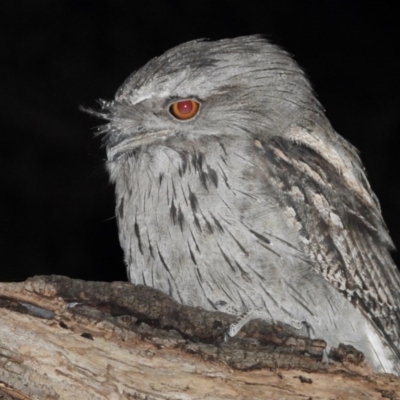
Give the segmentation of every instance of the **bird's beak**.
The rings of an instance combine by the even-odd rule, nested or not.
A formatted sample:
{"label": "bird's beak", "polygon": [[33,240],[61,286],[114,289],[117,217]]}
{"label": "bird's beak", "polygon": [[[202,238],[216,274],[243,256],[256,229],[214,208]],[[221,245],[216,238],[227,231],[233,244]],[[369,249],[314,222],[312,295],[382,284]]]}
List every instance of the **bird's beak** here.
{"label": "bird's beak", "polygon": [[122,139],[112,144],[107,146],[107,156],[108,160],[112,162],[117,160],[120,156],[126,152],[134,150],[144,145],[148,145],[152,144],[156,142],[163,141],[168,137],[168,131],[160,131],[156,132],[146,133],[141,132],[139,135],[137,134],[131,136],[120,138]]}

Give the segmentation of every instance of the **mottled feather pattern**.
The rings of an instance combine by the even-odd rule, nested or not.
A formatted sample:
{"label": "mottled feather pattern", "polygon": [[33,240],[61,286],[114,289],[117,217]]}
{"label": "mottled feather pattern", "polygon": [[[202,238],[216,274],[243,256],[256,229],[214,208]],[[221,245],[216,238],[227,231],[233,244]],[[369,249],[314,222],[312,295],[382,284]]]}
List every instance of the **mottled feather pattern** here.
{"label": "mottled feather pattern", "polygon": [[[274,154],[271,158],[275,163],[279,163],[282,176],[291,179],[284,190],[289,196],[285,200],[285,204],[291,204],[296,213],[303,222],[306,236],[311,239],[305,247],[306,252],[327,280],[337,287],[351,302],[373,317],[374,323],[381,328],[388,340],[392,341],[396,349],[399,347],[400,328],[399,297],[399,276],[386,246],[387,234],[379,235],[385,228],[378,208],[372,207],[371,197],[362,202],[359,199],[360,191],[352,192],[343,187],[342,175],[314,152],[295,148],[279,138],[278,143],[272,143],[271,149]],[[304,181],[301,204],[292,197],[290,187]],[[369,186],[363,189],[369,195]]]}
{"label": "mottled feather pattern", "polygon": [[[148,285],[163,291],[184,304],[241,315],[245,313],[262,317],[271,322],[285,323],[299,329],[306,323],[312,335],[326,340],[329,348],[341,342],[352,345],[365,353],[368,362],[378,371],[400,373],[399,352],[399,274],[389,254],[392,244],[381,215],[379,204],[369,185],[356,150],[335,132],[327,120],[303,72],[285,52],[261,38],[252,36],[214,42],[196,41],[183,44],[154,59],[127,79],[111,103],[104,102],[100,116],[110,121],[104,127],[110,175],[116,187],[116,214],[129,277],[133,283]],[[190,120],[180,122],[169,113],[170,104],[180,99],[195,99],[200,105],[198,114]]]}

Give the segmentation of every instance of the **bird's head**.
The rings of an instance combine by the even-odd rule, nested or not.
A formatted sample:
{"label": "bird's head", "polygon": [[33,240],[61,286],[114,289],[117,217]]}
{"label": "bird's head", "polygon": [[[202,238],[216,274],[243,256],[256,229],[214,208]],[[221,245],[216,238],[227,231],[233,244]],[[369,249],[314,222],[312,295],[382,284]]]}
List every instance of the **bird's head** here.
{"label": "bird's head", "polygon": [[110,121],[102,130],[107,133],[105,138],[109,162],[113,163],[122,156],[153,145],[167,146],[177,149],[194,146],[198,149],[215,137],[231,140],[260,137],[268,141],[268,135],[283,135],[288,126],[312,114],[321,114],[321,109],[304,74],[294,61],[281,49],[258,36],[249,36],[212,42],[196,40],[180,45],[153,59],[127,79],[118,91],[113,102],[104,102],[101,116]]}

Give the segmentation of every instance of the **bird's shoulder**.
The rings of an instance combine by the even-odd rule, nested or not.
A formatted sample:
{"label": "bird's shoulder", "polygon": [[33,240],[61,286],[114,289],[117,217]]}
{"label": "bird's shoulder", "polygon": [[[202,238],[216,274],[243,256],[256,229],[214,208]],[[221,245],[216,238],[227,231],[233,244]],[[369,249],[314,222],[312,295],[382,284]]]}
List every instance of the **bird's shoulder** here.
{"label": "bird's shoulder", "polygon": [[399,349],[400,325],[400,313],[398,307],[400,300],[400,278],[399,273],[390,255],[393,246],[381,214],[379,204],[369,185],[361,162],[354,148],[334,132],[325,134],[316,126],[291,126],[285,134],[270,137],[263,145],[274,187],[279,187],[280,193],[279,197],[283,207],[291,207],[302,226],[300,233],[303,237],[304,249],[318,271],[371,320],[374,325]]}

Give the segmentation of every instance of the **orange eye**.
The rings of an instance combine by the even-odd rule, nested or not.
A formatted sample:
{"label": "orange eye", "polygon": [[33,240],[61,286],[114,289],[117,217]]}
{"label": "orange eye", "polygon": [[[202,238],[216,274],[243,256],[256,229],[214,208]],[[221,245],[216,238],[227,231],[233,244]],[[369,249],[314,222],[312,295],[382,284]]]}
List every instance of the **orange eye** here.
{"label": "orange eye", "polygon": [[199,103],[194,100],[189,99],[187,100],[177,101],[170,106],[170,111],[172,115],[178,119],[182,120],[186,120],[192,118],[197,114],[199,107]]}

